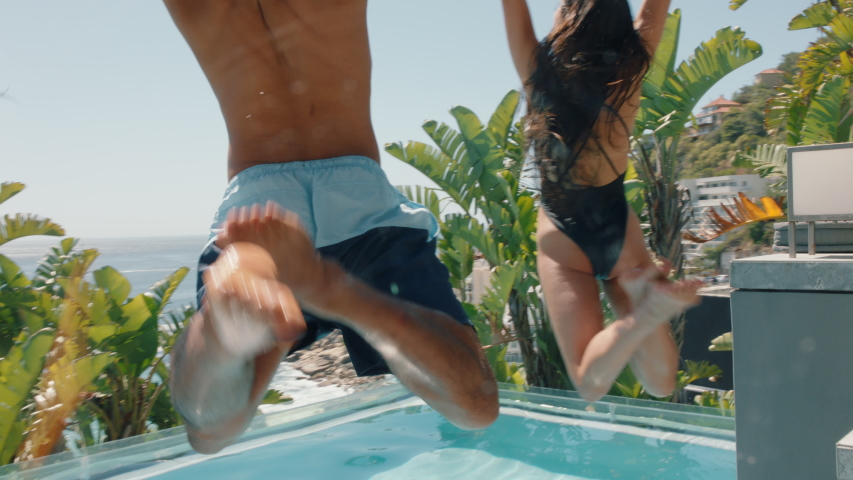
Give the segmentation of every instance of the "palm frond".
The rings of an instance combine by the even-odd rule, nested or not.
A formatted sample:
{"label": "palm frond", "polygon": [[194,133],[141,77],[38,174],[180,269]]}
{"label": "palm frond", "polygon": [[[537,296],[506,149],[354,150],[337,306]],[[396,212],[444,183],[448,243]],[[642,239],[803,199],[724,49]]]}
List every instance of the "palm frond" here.
{"label": "palm frond", "polygon": [[742,226],[761,221],[781,219],[786,217],[779,203],[770,197],[760,197],[763,209],[748,199],[743,193],[739,192],[739,198],[734,198],[734,205],[730,206],[721,203],[721,207],[728,218],[724,218],[713,209],[708,209],[707,216],[713,227],[701,230],[695,233],[687,232],[682,233],[682,238],[697,243],[704,243]]}
{"label": "palm frond", "polygon": [[752,151],[748,153],[739,151],[734,154],[732,161],[732,166],[738,168],[753,168],[763,178],[770,176],[779,176],[787,179],[787,145],[764,144],[757,147]]}

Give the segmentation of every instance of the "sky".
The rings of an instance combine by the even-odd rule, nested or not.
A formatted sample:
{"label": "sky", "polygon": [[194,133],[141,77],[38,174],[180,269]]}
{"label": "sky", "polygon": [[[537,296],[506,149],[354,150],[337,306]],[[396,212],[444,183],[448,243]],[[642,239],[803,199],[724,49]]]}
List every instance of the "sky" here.
{"label": "sky", "polygon": [[[0,206],[0,214],[23,212],[49,217],[65,227],[67,235],[84,238],[192,235],[205,235],[227,184],[225,165],[227,146],[224,124],[215,97],[190,51],[159,0],[43,0],[37,1],[4,1],[0,21],[0,91],[7,90],[0,100],[0,182],[15,181],[27,184],[26,190]],[[521,86],[510,59],[499,1],[493,0],[370,0],[368,15],[373,63],[372,117],[379,145],[408,140],[429,141],[420,127],[428,119],[452,123],[448,110],[455,105],[464,105],[486,120],[505,93]],[[817,37],[814,31],[787,32],[787,22],[812,2],[805,0],[751,0],[738,11],[728,10],[728,0],[673,0],[671,8],[682,9],[683,21],[679,49],[680,61],[723,26],[738,26],[765,48],[763,56],[720,81],[699,103],[699,107],[721,95],[729,97],[762,70],[776,66],[784,53],[803,50]],[[392,185],[430,184],[419,172],[383,152],[382,163]],[[537,33],[543,37],[551,24],[558,0],[528,0]],[[629,0],[635,12],[642,0]]]}

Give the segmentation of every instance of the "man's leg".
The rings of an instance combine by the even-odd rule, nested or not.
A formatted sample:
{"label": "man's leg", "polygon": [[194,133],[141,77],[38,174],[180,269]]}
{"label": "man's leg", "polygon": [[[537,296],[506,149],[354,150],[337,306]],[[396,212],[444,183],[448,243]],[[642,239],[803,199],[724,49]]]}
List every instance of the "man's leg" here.
{"label": "man's leg", "polygon": [[473,329],[458,322],[446,314],[380,292],[349,274],[335,264],[321,258],[300,226],[298,218],[269,203],[263,210],[258,206],[233,213],[226,223],[220,242],[221,246],[242,242],[254,243],[269,252],[277,268],[279,281],[291,289],[305,311],[335,321],[352,329],[380,352],[392,371],[405,385],[453,423],[462,428],[482,428],[492,423],[498,415],[497,389],[492,372]]}
{"label": "man's leg", "polygon": [[[329,318],[352,329],[383,355],[392,372],[409,388],[452,422],[463,428],[482,428],[492,423],[498,415],[497,387],[474,331],[445,314],[379,292],[345,272],[333,263],[322,260],[301,228],[295,215],[270,206],[263,211],[257,206],[230,215],[219,243],[224,252],[205,273],[206,304],[203,313],[198,314],[173,350],[172,391],[176,407],[185,419],[190,440],[196,450],[203,453],[213,453],[234,442],[248,425],[281,359],[292,349],[306,329],[299,307],[324,318]],[[230,351],[218,337],[212,323],[217,316],[224,321],[233,316],[249,317],[261,325],[269,325],[278,337],[273,347],[247,358]]]}
{"label": "man's leg", "polygon": [[[234,243],[226,248],[212,265],[204,271],[205,291],[202,307],[172,350],[171,375],[171,391],[175,406],[185,421],[190,443],[200,453],[215,453],[237,439],[253,417],[280,362],[305,331],[305,324],[298,304],[289,289],[278,281],[274,263],[268,253],[256,245],[248,243]],[[227,322],[234,318],[242,318],[262,328],[269,327],[274,333],[273,342],[250,354],[232,348],[239,339],[221,337],[224,329],[215,327],[216,322]]]}

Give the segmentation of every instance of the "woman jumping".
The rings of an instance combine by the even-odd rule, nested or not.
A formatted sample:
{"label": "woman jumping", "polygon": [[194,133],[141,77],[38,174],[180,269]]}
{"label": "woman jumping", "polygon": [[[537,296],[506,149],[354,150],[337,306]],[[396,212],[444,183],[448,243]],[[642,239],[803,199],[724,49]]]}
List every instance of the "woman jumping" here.
{"label": "woman jumping", "polygon": [[[651,396],[669,396],[675,388],[678,355],[668,321],[698,301],[699,281],[666,281],[672,265],[656,266],[646,248],[638,217],[629,209],[622,187],[630,149],[630,137],[639,105],[642,80],[663,32],[670,0],[644,0],[634,21],[627,0],[561,0],[551,31],[541,42],[536,39],[526,0],[503,0],[506,28],[514,64],[524,84],[528,105],[526,136],[541,177],[542,205],[538,219],[538,270],[552,324],[572,382],[585,400],[594,401],[606,394],[627,363]],[[618,318],[605,328],[597,279],[601,282]]]}

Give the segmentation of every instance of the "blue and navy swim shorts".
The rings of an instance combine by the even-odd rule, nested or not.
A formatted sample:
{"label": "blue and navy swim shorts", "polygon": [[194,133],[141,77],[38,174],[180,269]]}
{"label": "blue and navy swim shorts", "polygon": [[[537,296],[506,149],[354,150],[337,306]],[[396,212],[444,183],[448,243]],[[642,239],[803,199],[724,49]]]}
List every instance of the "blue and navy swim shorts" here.
{"label": "blue and navy swim shorts", "polygon": [[[449,284],[449,273],[436,256],[437,221],[426,207],[410,201],[390,184],[378,163],[370,158],[350,156],[323,160],[258,165],[238,173],[228,185],[221,205],[214,218],[210,238],[201,255],[198,266],[197,299],[200,309],[204,294],[203,273],[218,257],[221,251],[214,243],[218,229],[230,209],[274,201],[286,209],[298,214],[315,247],[324,258],[337,263],[352,275],[381,292],[445,313],[463,325],[472,325]],[[308,328],[306,336],[293,351],[304,348],[336,329],[340,329],[357,375],[364,376],[390,373],[388,366],[379,353],[354,331],[340,324],[303,312]]]}

